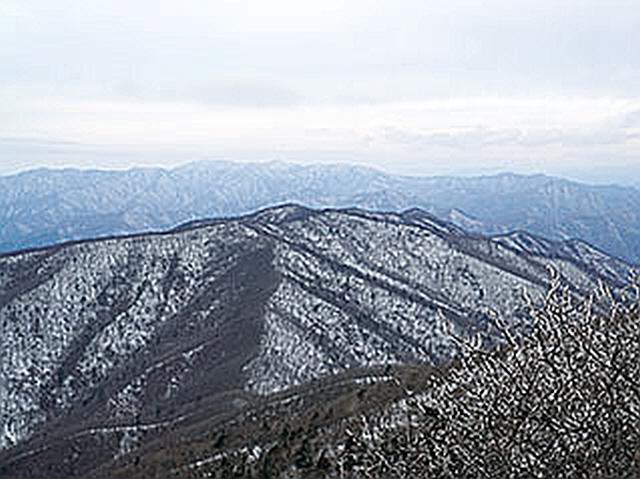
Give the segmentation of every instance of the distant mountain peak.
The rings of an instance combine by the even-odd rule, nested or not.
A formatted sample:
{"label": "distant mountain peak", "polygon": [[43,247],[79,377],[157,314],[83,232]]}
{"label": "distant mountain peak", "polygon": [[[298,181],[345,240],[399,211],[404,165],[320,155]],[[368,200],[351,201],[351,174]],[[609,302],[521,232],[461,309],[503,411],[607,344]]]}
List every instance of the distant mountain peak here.
{"label": "distant mountain peak", "polygon": [[351,207],[399,213],[416,207],[475,233],[499,234],[517,230],[525,230],[554,240],[579,238],[627,261],[640,262],[640,191],[630,187],[594,186],[543,175],[521,175],[510,173],[477,177],[415,177],[390,175],[367,167],[338,165],[299,165],[277,162],[236,163],[228,161],[193,162],[173,170],[139,169],[129,171],[39,170],[35,172],[0,178],[0,251],[9,251],[73,240],[168,229],[196,219],[221,218],[251,213],[269,206],[293,203],[315,208],[340,208]]}

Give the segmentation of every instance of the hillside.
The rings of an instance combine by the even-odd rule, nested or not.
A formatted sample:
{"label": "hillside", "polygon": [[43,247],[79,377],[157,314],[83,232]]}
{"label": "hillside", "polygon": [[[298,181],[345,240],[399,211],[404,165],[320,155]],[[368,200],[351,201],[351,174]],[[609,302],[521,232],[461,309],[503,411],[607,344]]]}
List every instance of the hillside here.
{"label": "hillside", "polygon": [[12,477],[20,477],[38,463],[51,470],[46,477],[67,477],[87,473],[108,459],[125,454],[166,430],[198,423],[198,418],[228,418],[273,394],[349,371],[395,364],[438,365],[450,360],[457,352],[450,333],[466,336],[484,331],[489,345],[497,335],[491,319],[494,312],[514,324],[522,324],[527,308],[523,292],[540,301],[550,284],[549,267],[558,272],[574,298],[584,297],[601,283],[619,288],[631,274],[630,266],[581,242],[557,243],[520,232],[495,238],[471,235],[422,211],[380,214],[358,210],[313,210],[289,204],[233,219],[196,222],[167,233],[80,242],[0,257],[0,446],[4,449],[0,462]]}

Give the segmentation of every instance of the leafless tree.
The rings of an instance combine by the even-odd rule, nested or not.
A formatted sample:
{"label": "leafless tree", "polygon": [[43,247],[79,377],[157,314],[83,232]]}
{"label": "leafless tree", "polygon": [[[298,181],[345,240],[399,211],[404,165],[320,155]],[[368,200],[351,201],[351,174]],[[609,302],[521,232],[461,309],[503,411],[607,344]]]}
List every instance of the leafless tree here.
{"label": "leafless tree", "polygon": [[490,351],[480,346],[487,343],[484,337],[456,338],[460,352],[457,361],[432,376],[425,390],[407,393],[409,398],[387,412],[358,418],[346,425],[345,439],[339,447],[336,462],[336,476],[359,478],[525,478],[611,478],[640,477],[640,284],[636,279],[625,289],[614,293],[604,285],[589,297],[578,299],[556,276],[542,306],[529,301],[530,319],[526,325],[527,333],[523,335],[521,325],[509,324],[494,315],[492,322],[500,345]]}

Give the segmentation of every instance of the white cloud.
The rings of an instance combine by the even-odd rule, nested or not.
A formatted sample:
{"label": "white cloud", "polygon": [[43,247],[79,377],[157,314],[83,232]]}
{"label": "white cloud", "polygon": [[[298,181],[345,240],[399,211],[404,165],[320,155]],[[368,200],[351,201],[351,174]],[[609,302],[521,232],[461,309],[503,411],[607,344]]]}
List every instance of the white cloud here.
{"label": "white cloud", "polygon": [[622,121],[622,126],[631,128],[635,127],[640,128],[640,109],[631,111],[625,115]]}
{"label": "white cloud", "polygon": [[159,149],[188,147],[192,151],[299,151],[349,151],[351,157],[410,170],[430,167],[439,161],[460,164],[485,154],[486,165],[534,163],[542,168],[581,156],[597,161],[625,161],[637,157],[640,102],[640,59],[635,49],[640,42],[640,11],[635,0],[542,0],[431,1],[419,0],[270,0],[172,0],[0,1],[0,136],[68,140],[114,148],[121,146]]}

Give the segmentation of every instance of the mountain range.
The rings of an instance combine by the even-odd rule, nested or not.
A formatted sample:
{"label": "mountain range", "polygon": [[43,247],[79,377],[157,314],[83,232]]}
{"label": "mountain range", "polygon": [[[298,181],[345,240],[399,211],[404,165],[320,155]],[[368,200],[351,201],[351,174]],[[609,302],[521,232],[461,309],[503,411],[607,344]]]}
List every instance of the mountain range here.
{"label": "mountain range", "polygon": [[[165,232],[75,242],[0,256],[0,474],[4,477],[100,477],[105,472],[136,465],[139,450],[151,455],[158,444],[190,442],[185,450],[176,445],[175,469],[163,468],[137,476],[129,470],[120,477],[194,477],[190,467],[238,439],[259,432],[265,414],[286,415],[289,407],[317,422],[355,413],[372,402],[398,397],[401,391],[390,378],[407,376],[405,387],[418,381],[409,369],[436,367],[456,357],[455,337],[472,337],[479,331],[492,338],[494,314],[526,329],[527,297],[539,303],[550,285],[550,271],[555,271],[568,286],[573,297],[582,298],[599,286],[622,287],[632,273],[632,266],[579,240],[557,241],[522,232],[487,236],[470,233],[421,209],[382,213],[353,209],[314,209],[288,204],[233,218],[194,221]],[[362,391],[378,387],[382,390],[365,400]],[[503,177],[489,181],[518,182],[519,178]],[[256,179],[256,189],[265,186]]]}
{"label": "mountain range", "polygon": [[485,234],[502,234],[522,229],[554,240],[582,239],[613,255],[634,263],[640,262],[640,190],[632,187],[589,185],[542,175],[525,176],[510,174],[481,177],[414,177],[398,176],[363,167],[332,165],[303,166],[278,162],[266,163],[237,163],[220,161],[195,163],[174,169],[135,169],[127,171],[36,170],[0,178],[0,251],[7,252],[54,244],[64,241],[164,230],[191,220],[203,218],[219,218],[245,214],[266,207],[293,202],[311,207],[356,207],[381,211],[399,212],[412,208],[419,208],[473,232]]}

